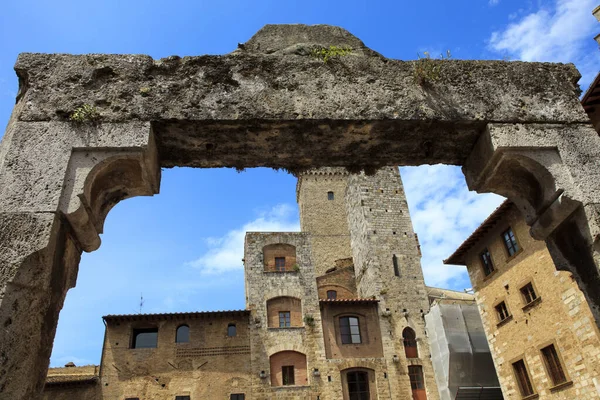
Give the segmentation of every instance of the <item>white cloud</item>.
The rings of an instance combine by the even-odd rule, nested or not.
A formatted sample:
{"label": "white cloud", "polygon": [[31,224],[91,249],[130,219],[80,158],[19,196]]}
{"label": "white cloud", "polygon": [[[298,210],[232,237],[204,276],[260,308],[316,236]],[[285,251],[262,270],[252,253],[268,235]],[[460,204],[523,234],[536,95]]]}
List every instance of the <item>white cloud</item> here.
{"label": "white cloud", "polygon": [[456,249],[504,199],[499,196],[491,194],[478,194],[467,189],[464,177],[459,167],[442,165],[405,167],[401,171],[408,203],[414,227],[419,236],[423,256],[422,263],[425,278],[427,285],[446,287],[460,290],[469,285],[466,269],[462,267],[444,265],[443,260],[453,253]]}
{"label": "white cloud", "polygon": [[259,217],[245,224],[241,227],[230,231],[222,237],[216,238],[207,238],[206,242],[209,248],[207,252],[195,260],[187,263],[187,265],[200,269],[203,274],[219,274],[234,270],[241,270],[243,267],[242,262],[244,247],[244,240],[246,232],[284,232],[299,231],[300,227],[297,218],[296,207],[285,204],[281,204],[274,207],[267,212],[262,213]]}
{"label": "white cloud", "polygon": [[488,4],[491,6],[494,6],[498,4],[500,0],[489,0]]}
{"label": "white cloud", "polygon": [[572,62],[577,66],[582,74],[581,85],[586,87],[597,73],[600,62],[600,53],[595,47],[593,40],[597,30],[597,22],[591,12],[596,5],[594,0],[556,0],[551,6],[540,6],[537,11],[527,14],[507,26],[504,30],[493,32],[489,40],[489,45],[492,50],[505,55],[525,61]]}

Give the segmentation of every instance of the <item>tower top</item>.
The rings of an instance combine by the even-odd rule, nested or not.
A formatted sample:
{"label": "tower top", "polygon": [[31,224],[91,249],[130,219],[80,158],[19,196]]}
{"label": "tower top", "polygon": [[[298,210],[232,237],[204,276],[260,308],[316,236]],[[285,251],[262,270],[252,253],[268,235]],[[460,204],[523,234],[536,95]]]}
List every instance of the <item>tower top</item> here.
{"label": "tower top", "polygon": [[358,38],[343,28],[329,25],[281,24],[268,24],[262,28],[247,42],[241,45],[237,51],[264,54],[287,54],[310,55],[313,49],[326,48],[333,46],[352,49],[352,54],[360,56],[382,57],[380,54],[370,49]]}

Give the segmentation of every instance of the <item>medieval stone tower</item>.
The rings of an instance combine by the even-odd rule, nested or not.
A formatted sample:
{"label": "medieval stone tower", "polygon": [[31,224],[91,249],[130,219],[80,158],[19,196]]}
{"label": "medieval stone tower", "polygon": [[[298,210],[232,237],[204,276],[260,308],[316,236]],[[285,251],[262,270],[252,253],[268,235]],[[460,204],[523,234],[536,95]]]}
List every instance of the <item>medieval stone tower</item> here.
{"label": "medieval stone tower", "polygon": [[[350,175],[344,169],[323,168],[303,174],[298,180],[297,193],[302,231],[309,234],[316,278],[324,276],[343,260],[352,259],[356,298],[378,300],[378,321],[383,350],[391,398],[424,398],[435,399],[438,395],[433,375],[429,345],[426,339],[424,316],[430,309],[420,262],[421,255],[417,236],[413,229],[405,195],[398,168],[383,168],[371,177],[363,174]],[[409,379],[409,374],[424,377],[424,384],[419,384],[419,378]]]}

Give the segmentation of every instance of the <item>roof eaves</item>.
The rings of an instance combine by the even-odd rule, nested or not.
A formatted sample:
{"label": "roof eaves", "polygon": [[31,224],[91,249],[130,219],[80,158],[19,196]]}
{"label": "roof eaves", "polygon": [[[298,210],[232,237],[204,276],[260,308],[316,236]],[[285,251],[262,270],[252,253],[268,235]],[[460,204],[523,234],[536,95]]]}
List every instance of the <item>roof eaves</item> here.
{"label": "roof eaves", "polygon": [[491,213],[477,229],[460,245],[454,253],[444,260],[444,264],[461,265],[466,265],[465,256],[468,251],[481,239],[510,208],[514,204],[509,200],[507,199]]}

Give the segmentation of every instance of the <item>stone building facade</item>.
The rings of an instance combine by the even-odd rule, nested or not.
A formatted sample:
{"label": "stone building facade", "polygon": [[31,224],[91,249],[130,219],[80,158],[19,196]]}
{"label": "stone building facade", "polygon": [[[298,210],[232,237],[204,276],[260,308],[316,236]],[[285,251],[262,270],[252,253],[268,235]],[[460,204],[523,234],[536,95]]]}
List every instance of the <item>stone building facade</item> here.
{"label": "stone building facade", "polygon": [[557,270],[545,243],[531,238],[528,227],[516,206],[507,200],[446,260],[446,264],[458,264],[467,266],[501,386],[506,399],[531,399],[536,398],[561,399],[600,399],[600,335],[589,306],[569,271]]}
{"label": "stone building facade", "polygon": [[[324,168],[303,173],[298,179],[297,194],[302,232],[246,232],[244,258],[246,309],[239,311],[105,316],[106,332],[100,368],[95,378],[80,388],[91,399],[231,399],[380,400],[391,399],[438,400],[439,396],[425,326],[425,317],[434,298],[444,296],[459,302],[473,296],[426,288],[421,268],[418,238],[413,229],[398,168],[383,168],[372,176],[348,174],[344,169]],[[60,390],[53,390],[49,384],[45,392],[47,400],[65,398]],[[63,385],[70,381],[63,377]]]}

